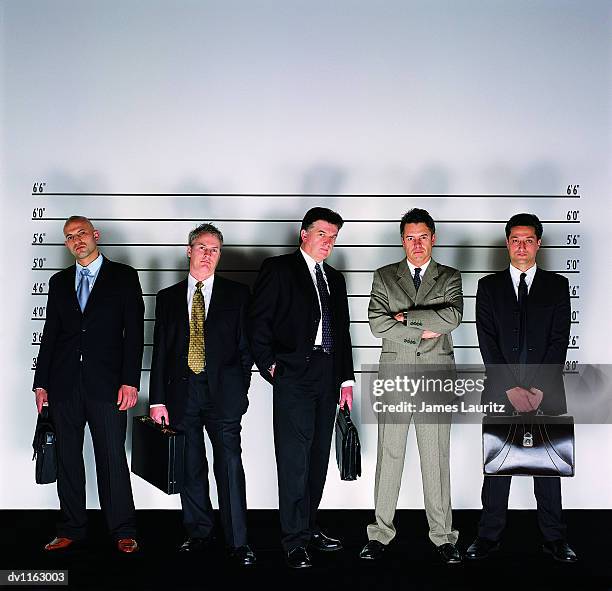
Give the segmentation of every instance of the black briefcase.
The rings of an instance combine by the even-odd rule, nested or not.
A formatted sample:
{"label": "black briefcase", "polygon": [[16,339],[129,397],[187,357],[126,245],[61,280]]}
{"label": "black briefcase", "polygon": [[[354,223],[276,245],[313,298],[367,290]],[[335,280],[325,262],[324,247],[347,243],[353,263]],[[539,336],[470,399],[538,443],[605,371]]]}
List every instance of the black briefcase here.
{"label": "black briefcase", "polygon": [[336,458],[340,474],[341,480],[351,481],[357,479],[361,474],[361,461],[360,444],[358,432],[350,417],[350,412],[346,403],[344,408],[339,408],[336,419],[335,428],[335,436]]}
{"label": "black briefcase", "polygon": [[54,426],[49,416],[48,407],[43,405],[41,413],[38,415],[33,442],[33,460],[36,460],[35,471],[35,482],[38,484],[46,484],[55,482],[57,478],[56,436]]}
{"label": "black briefcase", "polygon": [[483,443],[483,470],[485,475],[512,476],[560,476],[567,477],[574,476],[575,465],[574,446],[574,422],[572,416],[548,416],[540,414],[522,414],[510,416],[484,416],[482,425]]}
{"label": "black briefcase", "polygon": [[158,424],[151,417],[145,416],[133,416],[132,437],[131,471],[167,494],[175,494],[182,491],[184,479],[184,459],[185,437],[183,432],[172,429],[162,419],[162,424]]}

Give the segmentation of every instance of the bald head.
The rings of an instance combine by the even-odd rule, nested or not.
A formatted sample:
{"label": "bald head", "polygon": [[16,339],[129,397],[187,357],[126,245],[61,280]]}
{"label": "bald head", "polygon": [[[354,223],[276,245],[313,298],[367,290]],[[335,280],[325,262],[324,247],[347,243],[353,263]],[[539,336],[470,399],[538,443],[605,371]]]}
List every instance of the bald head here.
{"label": "bald head", "polygon": [[88,218],[81,216],[71,216],[66,221],[63,229],[65,240],[65,244],[68,249],[75,258],[82,266],[86,266],[99,256],[99,251],[97,245],[100,235],[99,231],[95,228]]}

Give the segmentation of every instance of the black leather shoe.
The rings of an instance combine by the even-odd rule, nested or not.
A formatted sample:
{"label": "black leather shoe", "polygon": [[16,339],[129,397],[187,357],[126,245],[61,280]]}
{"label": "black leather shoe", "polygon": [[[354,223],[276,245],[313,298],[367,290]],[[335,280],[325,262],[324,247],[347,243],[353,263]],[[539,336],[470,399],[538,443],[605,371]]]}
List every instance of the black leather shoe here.
{"label": "black leather shoe", "polygon": [[383,555],[387,548],[387,546],[376,540],[369,540],[360,552],[359,557],[366,560],[377,560],[381,559]]}
{"label": "black leather shoe", "polygon": [[305,548],[300,546],[293,548],[286,553],[286,562],[288,567],[295,569],[308,568],[312,566],[311,560]]}
{"label": "black leather shoe", "polygon": [[447,543],[436,547],[438,553],[444,563],[449,565],[454,564],[460,564],[462,560],[461,556],[454,544]]}
{"label": "black leather shoe", "polygon": [[477,560],[487,558],[491,552],[498,551],[500,546],[499,543],[482,537],[477,537],[467,550],[465,554],[465,557],[470,560]]}
{"label": "black leather shoe", "polygon": [[209,537],[205,538],[197,537],[188,537],[179,548],[179,552],[187,554],[194,553],[202,552],[208,549],[211,545],[212,539]]}
{"label": "black leather shoe", "polygon": [[342,543],[338,540],[327,536],[321,532],[316,532],[318,533],[313,534],[309,543],[309,547],[316,550],[325,552],[329,552],[341,550],[343,548]]}
{"label": "black leather shoe", "polygon": [[239,547],[231,549],[229,555],[230,561],[238,566],[251,566],[256,564],[256,558],[255,554],[248,545],[244,545]]}
{"label": "black leather shoe", "polygon": [[558,540],[553,542],[547,542],[543,544],[543,551],[546,553],[551,555],[554,560],[565,563],[573,563],[578,560],[576,555],[566,541],[562,540]]}

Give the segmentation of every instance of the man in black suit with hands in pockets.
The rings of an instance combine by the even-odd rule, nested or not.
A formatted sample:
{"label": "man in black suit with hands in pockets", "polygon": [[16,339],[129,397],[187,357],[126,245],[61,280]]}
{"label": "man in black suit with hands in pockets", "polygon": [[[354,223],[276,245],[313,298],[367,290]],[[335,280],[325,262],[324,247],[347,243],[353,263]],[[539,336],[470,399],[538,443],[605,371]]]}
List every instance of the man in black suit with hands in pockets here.
{"label": "man in black suit with hands in pockets", "polygon": [[279,507],[283,546],[288,566],[292,568],[304,568],[312,566],[308,550],[333,551],[342,549],[341,542],[325,535],[317,525],[316,514],[323,492],[328,467],[332,433],[337,403],[351,405],[354,380],[348,304],[345,281],[342,274],[324,262],[331,254],[343,221],[340,215],[326,208],[316,207],[307,212],[303,219],[300,232],[300,248],[293,253],[265,259],[257,279],[249,314],[249,336],[255,361],[263,377],[273,385],[273,423],[279,494]]}

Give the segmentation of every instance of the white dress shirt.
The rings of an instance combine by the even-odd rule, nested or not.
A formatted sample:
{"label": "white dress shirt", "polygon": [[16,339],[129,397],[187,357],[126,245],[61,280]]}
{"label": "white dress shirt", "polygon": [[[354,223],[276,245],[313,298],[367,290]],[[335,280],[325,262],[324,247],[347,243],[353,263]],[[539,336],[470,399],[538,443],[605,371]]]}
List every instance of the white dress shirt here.
{"label": "white dress shirt", "polygon": [[[321,314],[314,343],[314,346],[322,346],[322,311],[320,297],[316,279],[315,265],[318,263],[300,247],[300,251],[306,262],[314,285]],[[329,294],[329,284],[324,269],[323,262],[319,263],[326,286]],[[355,386],[354,380],[347,380],[341,384],[341,387]]]}
{"label": "white dress shirt", "polygon": [[[429,258],[427,262],[422,265],[419,267],[421,270],[420,274],[420,278],[422,279],[425,272],[431,261],[431,257]],[[415,272],[416,266],[411,263],[408,259],[406,259],[412,278],[414,279]]]}
{"label": "white dress shirt", "polygon": [[[518,301],[518,289],[520,281],[520,277],[523,272],[512,265],[511,264],[509,268],[515,293]],[[525,271],[526,275],[525,281],[527,285],[528,294],[533,280],[536,272],[537,266],[535,263],[531,268]]]}
{"label": "white dress shirt", "polygon": [[[214,274],[204,281],[201,289],[203,294],[205,305],[205,319],[209,309],[214,281]],[[188,276],[187,302],[188,308],[188,318],[190,321],[191,317],[192,305],[193,297],[196,291],[196,284],[198,280],[194,278],[190,273]],[[164,406],[164,404],[151,404],[149,408]]]}
{"label": "white dress shirt", "polygon": [[[210,304],[214,281],[214,274],[203,282],[202,289],[205,305],[205,318],[207,316]],[[196,284],[198,280],[194,278],[190,273],[188,276],[187,302],[188,308],[188,318],[191,319],[192,303],[196,288]]]}

